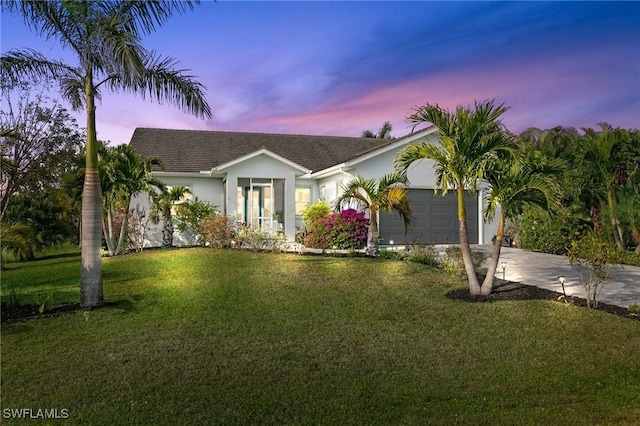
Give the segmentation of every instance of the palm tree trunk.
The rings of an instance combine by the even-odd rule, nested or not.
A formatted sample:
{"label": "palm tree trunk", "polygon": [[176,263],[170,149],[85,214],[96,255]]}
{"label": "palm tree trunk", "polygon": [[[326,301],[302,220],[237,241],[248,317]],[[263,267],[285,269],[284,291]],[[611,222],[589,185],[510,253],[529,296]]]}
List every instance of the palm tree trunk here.
{"label": "palm tree trunk", "polygon": [[114,245],[113,230],[113,224],[112,215],[110,207],[106,207],[107,213],[107,219],[106,224],[103,218],[103,229],[105,242],[107,246],[108,254],[111,257],[115,255]]}
{"label": "palm tree trunk", "polygon": [[101,261],[102,225],[102,194],[99,176],[97,148],[97,138],[95,116],[95,105],[93,81],[90,67],[86,76],[84,89],[86,98],[87,124],[86,167],[82,199],[82,239],[81,262],[81,280],[80,303],[81,307],[92,307],[99,306],[104,303],[102,287]]}
{"label": "palm tree trunk", "polygon": [[470,293],[472,295],[481,295],[481,290],[475,271],[472,259],[471,249],[470,249],[466,219],[465,193],[463,186],[458,186],[457,191],[458,212],[459,226],[459,236],[461,249],[466,273],[468,278]]}
{"label": "palm tree trunk", "polygon": [[82,202],[82,246],[81,257],[82,261],[81,274],[81,299],[80,303],[82,307],[93,307],[104,304],[102,289],[101,262],[102,218],[102,208],[100,182],[97,168],[86,168]]}
{"label": "palm tree trunk", "polygon": [[116,249],[116,254],[123,254],[123,248],[124,240],[128,230],[128,218],[129,216],[128,211],[125,214],[121,227],[119,236]]}
{"label": "palm tree trunk", "polygon": [[488,266],[487,274],[481,287],[481,295],[487,296],[492,293],[495,276],[499,261],[504,233],[505,217],[503,213],[501,213],[499,219],[498,227],[495,240],[494,239],[491,260]]}
{"label": "palm tree trunk", "polygon": [[165,210],[163,214],[163,219],[164,223],[163,230],[163,243],[165,247],[172,247],[173,243],[173,227],[170,207],[169,209]]}
{"label": "palm tree trunk", "polygon": [[615,214],[615,206],[616,208],[615,195],[613,189],[609,189],[607,194],[608,198],[608,202],[611,216],[611,221],[613,229],[614,238],[616,245],[619,250],[624,250],[624,244],[623,233],[619,222]]}
{"label": "palm tree trunk", "polygon": [[369,228],[367,246],[365,252],[367,255],[376,257],[379,256],[379,231],[377,217],[377,210],[373,209],[370,209],[370,224]]}

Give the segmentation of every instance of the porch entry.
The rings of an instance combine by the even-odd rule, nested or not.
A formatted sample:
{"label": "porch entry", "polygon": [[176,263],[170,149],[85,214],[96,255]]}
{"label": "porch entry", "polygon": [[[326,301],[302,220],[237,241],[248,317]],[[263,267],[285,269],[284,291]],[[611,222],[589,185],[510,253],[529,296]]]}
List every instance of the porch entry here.
{"label": "porch entry", "polygon": [[238,198],[238,203],[237,220],[250,226],[257,227],[267,228],[275,231],[282,230],[283,226],[282,221],[283,216],[282,211],[284,194],[284,180],[276,179],[241,178],[238,182],[237,194]]}

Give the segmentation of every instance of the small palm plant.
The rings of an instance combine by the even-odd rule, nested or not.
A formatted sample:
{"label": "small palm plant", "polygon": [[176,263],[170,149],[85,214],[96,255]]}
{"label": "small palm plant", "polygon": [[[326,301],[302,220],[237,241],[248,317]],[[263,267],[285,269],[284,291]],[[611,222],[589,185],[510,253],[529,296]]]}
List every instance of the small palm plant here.
{"label": "small palm plant", "polygon": [[370,215],[370,224],[368,233],[367,254],[377,256],[379,244],[378,211],[397,212],[403,220],[406,229],[411,223],[412,210],[407,197],[407,178],[405,174],[392,173],[384,176],[379,180],[362,178],[360,175],[343,187],[343,194],[334,201],[334,209],[339,210],[346,207],[354,206],[360,209],[368,210]]}
{"label": "small palm plant", "polygon": [[177,202],[183,199],[186,195],[191,194],[189,188],[182,186],[174,186],[166,188],[160,193],[151,194],[154,209],[157,215],[162,217],[163,225],[163,247],[173,247],[173,237],[174,229],[172,215],[172,209]]}

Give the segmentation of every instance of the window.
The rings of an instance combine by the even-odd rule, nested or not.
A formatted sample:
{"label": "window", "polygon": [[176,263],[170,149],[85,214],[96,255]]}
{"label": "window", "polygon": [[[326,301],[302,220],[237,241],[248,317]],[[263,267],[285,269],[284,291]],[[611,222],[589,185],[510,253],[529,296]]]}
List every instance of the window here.
{"label": "window", "polygon": [[295,215],[302,215],[303,213],[310,204],[311,194],[311,188],[295,188]]}
{"label": "window", "polygon": [[322,200],[326,200],[326,187],[327,186],[323,185],[321,186],[320,187],[320,197]]}

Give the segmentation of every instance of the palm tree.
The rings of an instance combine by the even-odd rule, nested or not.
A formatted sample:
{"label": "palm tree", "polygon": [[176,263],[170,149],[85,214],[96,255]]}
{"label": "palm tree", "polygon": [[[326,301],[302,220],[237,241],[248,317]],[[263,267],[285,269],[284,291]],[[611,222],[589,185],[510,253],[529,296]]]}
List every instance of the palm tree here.
{"label": "palm tree", "polygon": [[600,203],[608,206],[611,223],[613,230],[614,240],[618,249],[624,250],[624,236],[620,222],[617,216],[618,191],[626,182],[628,178],[628,171],[626,165],[627,156],[623,146],[629,141],[629,134],[625,129],[615,128],[606,123],[599,123],[601,130],[597,131],[590,128],[583,128],[585,135],[583,139],[584,145],[584,155],[595,178],[592,182],[598,182],[597,188],[602,189],[596,195]]}
{"label": "palm tree", "polygon": [[188,187],[182,186],[173,186],[169,188],[165,188],[161,193],[152,193],[152,202],[157,215],[161,215],[163,222],[163,247],[173,247],[173,237],[174,229],[172,217],[172,209],[177,202],[183,199],[187,195],[191,193]]}
{"label": "palm tree", "polygon": [[[132,197],[141,192],[151,193],[156,188],[164,189],[164,183],[151,175],[153,166],[162,166],[161,161],[155,157],[144,159],[130,145],[122,145],[115,147],[100,147],[100,173],[106,223],[103,219],[103,230],[108,251],[110,257],[122,252],[130,214],[129,209]],[[122,221],[118,236],[115,235],[113,221],[118,212],[122,212]]]}
{"label": "palm tree", "polygon": [[394,163],[396,171],[404,174],[413,162],[428,159],[435,161],[437,190],[442,196],[451,188],[456,191],[459,228],[459,238],[471,295],[480,295],[480,287],[473,265],[469,243],[464,197],[467,190],[475,190],[478,181],[483,178],[486,170],[503,153],[514,152],[516,145],[514,139],[508,135],[499,117],[508,109],[502,104],[494,106],[494,100],[476,103],[474,109],[458,106],[455,111],[446,110],[437,105],[428,104],[417,108],[413,114],[408,117],[408,121],[414,123],[414,128],[421,123],[429,122],[438,127],[439,135],[439,143],[418,142],[407,146],[397,154]]}
{"label": "palm tree", "polygon": [[141,44],[141,36],[152,32],[165,23],[176,12],[181,13],[192,8],[195,2],[187,0],[163,1],[142,1],[128,0],[106,1],[23,1],[2,2],[3,9],[21,14],[29,26],[48,39],[56,39],[76,56],[76,64],[70,64],[57,60],[52,60],[33,50],[11,51],[2,56],[2,73],[15,80],[43,77],[59,81],[62,94],[76,110],[85,109],[87,114],[86,131],[86,167],[82,201],[82,237],[81,306],[87,307],[103,305],[101,264],[102,206],[98,163],[96,123],[96,98],[101,98],[101,89],[123,90],[176,104],[185,111],[203,117],[211,117],[211,112],[203,93],[203,86],[181,70],[174,70],[174,59],[158,57],[155,53],[146,51]]}
{"label": "palm tree", "polygon": [[485,212],[485,220],[489,221],[494,219],[496,212],[500,210],[498,225],[491,258],[486,276],[481,287],[481,294],[486,296],[492,293],[495,273],[497,268],[501,250],[506,218],[514,218],[521,215],[525,206],[539,206],[548,212],[556,211],[560,206],[560,187],[558,180],[564,169],[564,163],[558,159],[551,160],[546,158],[538,151],[529,146],[522,144],[520,148],[523,160],[516,162],[507,157],[500,160],[484,174],[484,179],[490,185]]}
{"label": "palm tree", "polygon": [[410,226],[412,211],[407,196],[407,180],[406,175],[393,173],[385,175],[378,181],[374,179],[368,179],[358,176],[343,187],[343,193],[334,202],[334,209],[339,210],[344,207],[348,207],[352,204],[356,204],[358,208],[368,210],[370,215],[370,222],[368,236],[367,253],[374,256],[378,254],[378,239],[379,235],[378,222],[378,211],[397,212],[404,221],[405,229]]}
{"label": "palm tree", "polygon": [[392,140],[395,138],[391,135],[392,127],[391,122],[385,121],[379,130],[377,134],[375,134],[369,130],[364,130],[361,135],[362,138],[387,139]]}

